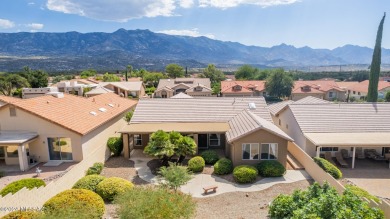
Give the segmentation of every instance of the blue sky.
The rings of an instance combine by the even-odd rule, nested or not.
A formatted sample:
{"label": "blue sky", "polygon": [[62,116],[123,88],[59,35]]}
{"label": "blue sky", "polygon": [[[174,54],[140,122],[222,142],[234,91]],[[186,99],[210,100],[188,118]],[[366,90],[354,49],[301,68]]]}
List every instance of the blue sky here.
{"label": "blue sky", "polygon": [[[385,0],[0,0],[0,32],[18,32],[22,31],[59,32],[75,31],[82,32],[113,32],[119,28],[132,29],[148,29],[152,31],[178,35],[205,36],[219,40],[239,42],[244,44],[268,47],[284,43],[298,47],[309,46],[313,48],[334,48],[348,44],[373,47],[379,22],[386,10],[390,13],[390,0]],[[382,46],[390,49],[390,17],[386,17]]]}

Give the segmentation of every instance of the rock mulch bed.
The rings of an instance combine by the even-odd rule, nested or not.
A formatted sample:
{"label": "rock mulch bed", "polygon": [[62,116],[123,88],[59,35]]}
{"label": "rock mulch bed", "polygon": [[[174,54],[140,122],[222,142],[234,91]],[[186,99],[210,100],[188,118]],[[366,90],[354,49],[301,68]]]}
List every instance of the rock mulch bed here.
{"label": "rock mulch bed", "polygon": [[140,178],[139,177],[137,172],[135,168],[134,167],[134,162],[125,158],[121,156],[117,157],[110,157],[105,163],[103,170],[100,175],[107,177],[117,177],[125,179],[131,181],[133,184],[138,185],[148,184],[149,183],[145,181]]}

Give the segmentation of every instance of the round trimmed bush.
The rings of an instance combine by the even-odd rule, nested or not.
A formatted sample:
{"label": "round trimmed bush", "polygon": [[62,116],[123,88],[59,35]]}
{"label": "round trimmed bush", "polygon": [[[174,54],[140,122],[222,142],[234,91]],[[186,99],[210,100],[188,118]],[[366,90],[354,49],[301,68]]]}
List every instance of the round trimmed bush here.
{"label": "round trimmed bush", "polygon": [[105,177],[104,176],[96,175],[89,175],[80,179],[74,184],[72,188],[75,189],[85,189],[90,190],[94,192],[96,192],[96,188],[99,183],[105,179]]}
{"label": "round trimmed bush", "polygon": [[214,173],[218,175],[222,175],[229,174],[233,171],[233,164],[231,160],[226,158],[220,158],[214,165]]}
{"label": "round trimmed bush", "polygon": [[255,181],[258,174],[258,170],[255,167],[247,165],[242,165],[235,167],[233,171],[233,176],[236,182],[241,183],[250,183]]}
{"label": "round trimmed bush", "polygon": [[43,206],[44,213],[50,218],[74,218],[76,215],[76,218],[102,218],[105,211],[105,205],[103,200],[100,196],[93,192],[89,190],[81,189],[70,189],[60,193],[48,200]]}
{"label": "round trimmed bush", "polygon": [[216,151],[212,150],[206,150],[201,153],[201,157],[204,159],[206,164],[210,164],[212,165],[216,163],[219,159],[219,157]]}
{"label": "round trimmed bush", "polygon": [[120,156],[123,149],[123,142],[121,137],[110,137],[107,142],[107,146],[114,155],[115,156]]}
{"label": "round trimmed bush", "polygon": [[30,210],[26,211],[14,211],[2,217],[2,219],[34,219],[41,218],[42,214],[41,212]]}
{"label": "round trimmed bush", "polygon": [[336,179],[338,179],[342,178],[342,172],[334,165],[325,159],[316,157],[315,156],[314,160],[324,171],[328,173]]}
{"label": "round trimmed bush", "polygon": [[134,186],[132,183],[127,180],[121,178],[115,177],[110,177],[112,178],[107,178],[105,179],[97,185],[96,192],[98,194],[105,200],[109,201],[113,201],[115,197],[119,194],[121,194],[133,188]]}
{"label": "round trimmed bush", "polygon": [[188,169],[192,171],[193,172],[199,172],[203,171],[203,170],[205,166],[205,161],[201,156],[197,156],[192,158],[188,161]]}
{"label": "round trimmed bush", "polygon": [[267,177],[277,177],[282,176],[285,174],[286,170],[284,166],[282,164],[275,160],[267,160],[259,163],[254,167],[256,167],[258,171],[260,176]]}
{"label": "round trimmed bush", "polygon": [[0,195],[3,196],[7,195],[9,193],[15,194],[18,191],[25,187],[29,189],[36,188],[43,186],[47,186],[46,185],[44,181],[40,179],[29,178],[27,179],[23,179],[13,182],[9,184],[0,191]]}

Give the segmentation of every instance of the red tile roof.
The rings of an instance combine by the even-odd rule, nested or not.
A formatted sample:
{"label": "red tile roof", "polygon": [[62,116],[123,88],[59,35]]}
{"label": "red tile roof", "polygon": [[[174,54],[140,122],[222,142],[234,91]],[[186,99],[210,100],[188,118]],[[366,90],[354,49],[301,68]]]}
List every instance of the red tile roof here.
{"label": "red tile roof", "polygon": [[[335,81],[328,80],[324,80],[322,81],[295,81],[293,91],[292,89],[292,93],[323,93],[328,91],[334,89],[334,90],[343,91],[336,83]],[[306,86],[308,86],[312,89],[308,90],[303,90],[302,88]]]}
{"label": "red tile roof", "polygon": [[[349,87],[348,90],[354,91],[367,93],[368,92],[369,80],[366,80]],[[384,89],[388,87],[390,87],[390,82],[384,81],[379,81],[378,86],[378,91]]]}
{"label": "red tile roof", "polygon": [[[221,93],[252,93],[253,91],[248,88],[251,88],[257,91],[261,91],[265,90],[265,81],[255,80],[251,81],[222,81],[221,84]],[[237,85],[239,85],[243,88],[240,90],[233,90],[233,87]]]}

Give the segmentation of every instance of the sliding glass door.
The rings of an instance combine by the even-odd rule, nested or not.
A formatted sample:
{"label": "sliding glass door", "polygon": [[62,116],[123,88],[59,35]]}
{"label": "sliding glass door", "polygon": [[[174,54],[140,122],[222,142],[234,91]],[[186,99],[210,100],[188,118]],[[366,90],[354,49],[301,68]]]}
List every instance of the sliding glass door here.
{"label": "sliding glass door", "polygon": [[48,145],[50,160],[73,160],[72,154],[72,150],[71,139],[69,138],[64,138],[59,137],[55,138],[48,138]]}

